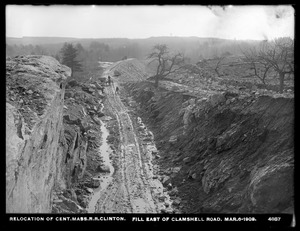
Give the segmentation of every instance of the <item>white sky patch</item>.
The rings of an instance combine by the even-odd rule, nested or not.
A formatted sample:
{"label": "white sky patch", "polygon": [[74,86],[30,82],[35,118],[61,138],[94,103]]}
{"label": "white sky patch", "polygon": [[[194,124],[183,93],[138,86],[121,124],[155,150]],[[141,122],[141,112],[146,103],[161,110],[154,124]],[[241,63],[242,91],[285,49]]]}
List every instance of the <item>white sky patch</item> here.
{"label": "white sky patch", "polygon": [[184,36],[215,37],[231,39],[271,39],[275,37],[283,37],[285,36],[294,37],[294,9],[290,6],[238,6],[232,5],[224,7],[188,6],[103,6],[96,5],[82,6],[55,5],[51,6],[8,5],[6,8],[6,36],[11,37],[34,36],[57,37],[98,38],[145,38],[155,36]]}

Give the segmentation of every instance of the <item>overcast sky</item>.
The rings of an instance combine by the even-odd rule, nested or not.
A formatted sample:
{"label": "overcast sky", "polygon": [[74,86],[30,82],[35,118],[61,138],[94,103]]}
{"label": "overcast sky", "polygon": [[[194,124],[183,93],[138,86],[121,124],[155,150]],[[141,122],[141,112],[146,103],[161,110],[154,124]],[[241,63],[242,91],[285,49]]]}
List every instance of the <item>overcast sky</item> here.
{"label": "overcast sky", "polygon": [[183,36],[216,37],[230,39],[271,39],[277,37],[283,37],[287,36],[294,37],[294,10],[290,5],[268,6],[228,6],[224,7],[216,6],[209,7],[205,6],[132,6],[74,6],[62,5],[44,6],[8,5],[6,8],[6,36],[11,37],[34,36],[59,37],[94,38],[146,38],[156,36]]}

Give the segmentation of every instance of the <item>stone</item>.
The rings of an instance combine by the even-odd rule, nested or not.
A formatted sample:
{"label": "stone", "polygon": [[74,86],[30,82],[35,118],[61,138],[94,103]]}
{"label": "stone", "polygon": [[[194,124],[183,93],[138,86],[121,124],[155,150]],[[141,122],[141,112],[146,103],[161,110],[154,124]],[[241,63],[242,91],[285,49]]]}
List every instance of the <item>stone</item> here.
{"label": "stone", "polygon": [[178,136],[174,135],[170,137],[169,141],[170,143],[174,143],[177,142],[177,137]]}
{"label": "stone", "polygon": [[163,186],[164,185],[170,180],[170,177],[168,176],[164,176],[162,182]]}
{"label": "stone", "polygon": [[213,107],[217,105],[226,101],[226,99],[223,94],[213,94],[215,95],[211,95],[209,99],[210,101],[211,106]]}
{"label": "stone", "polygon": [[178,188],[176,187],[174,187],[169,193],[170,196],[174,196],[178,194]]}
{"label": "stone", "polygon": [[179,198],[177,198],[173,200],[172,204],[176,206],[180,205],[181,201]]}
{"label": "stone", "polygon": [[195,103],[195,98],[193,98],[189,100],[189,104],[191,105],[194,105]]}
{"label": "stone", "polygon": [[189,105],[189,101],[187,101],[189,100],[185,101],[182,105],[183,108],[185,108]]}
{"label": "stone", "polygon": [[27,93],[29,94],[33,94],[33,91],[32,90],[28,90]]}
{"label": "stone", "polygon": [[167,206],[167,209],[170,205],[170,203],[169,202],[165,202],[164,204],[166,208]]}
{"label": "stone", "polygon": [[152,140],[152,138],[150,137],[144,137],[143,140],[145,142],[151,142]]}
{"label": "stone", "polygon": [[197,174],[195,173],[193,173],[191,177],[191,178],[195,180],[197,178]]}
{"label": "stone", "polygon": [[86,188],[86,191],[91,194],[95,191],[94,190],[90,188]]}
{"label": "stone", "polygon": [[172,170],[173,173],[178,173],[181,169],[181,167],[174,167]]}
{"label": "stone", "polygon": [[189,157],[185,157],[183,160],[184,163],[186,164],[190,162],[191,160],[191,158]]}
{"label": "stone", "polygon": [[167,197],[164,195],[158,197],[159,201],[164,202]]}
{"label": "stone", "polygon": [[153,155],[157,155],[158,153],[158,151],[157,150],[153,150],[152,153]]}
{"label": "stone", "polygon": [[89,180],[91,181],[85,182],[85,186],[91,188],[98,188],[100,185],[100,181],[98,180],[91,180],[93,179]]}
{"label": "stone", "polygon": [[97,171],[99,172],[103,172],[108,173],[110,172],[110,167],[106,165],[100,165],[97,167]]}
{"label": "stone", "polygon": [[164,174],[169,175],[172,173],[172,168],[167,168],[169,169],[164,170]]}
{"label": "stone", "polygon": [[74,190],[72,188],[71,191],[71,199],[75,201],[77,201],[77,196]]}
{"label": "stone", "polygon": [[173,212],[174,211],[170,208],[166,209],[161,209],[161,213],[166,214],[172,214]]}

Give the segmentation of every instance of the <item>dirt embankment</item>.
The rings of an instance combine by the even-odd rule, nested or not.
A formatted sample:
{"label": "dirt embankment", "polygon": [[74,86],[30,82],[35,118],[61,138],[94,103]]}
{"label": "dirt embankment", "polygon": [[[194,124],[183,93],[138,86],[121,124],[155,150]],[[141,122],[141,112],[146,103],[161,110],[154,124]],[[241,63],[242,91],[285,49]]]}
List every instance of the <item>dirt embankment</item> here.
{"label": "dirt embankment", "polygon": [[[156,160],[164,171],[168,183],[178,190],[178,194],[173,196],[181,199],[177,205],[182,213],[201,213],[205,212],[228,213],[270,213],[293,212],[293,202],[294,140],[293,136],[294,116],[294,98],[276,98],[254,94],[244,95],[228,92],[213,95],[207,98],[199,97],[193,97],[189,94],[162,89],[154,90],[152,83],[146,82],[125,84],[128,96],[132,96],[136,103],[131,105],[132,109],[137,111],[154,133],[155,139],[159,152],[159,156]],[[171,172],[175,167],[180,170],[176,172]]]}

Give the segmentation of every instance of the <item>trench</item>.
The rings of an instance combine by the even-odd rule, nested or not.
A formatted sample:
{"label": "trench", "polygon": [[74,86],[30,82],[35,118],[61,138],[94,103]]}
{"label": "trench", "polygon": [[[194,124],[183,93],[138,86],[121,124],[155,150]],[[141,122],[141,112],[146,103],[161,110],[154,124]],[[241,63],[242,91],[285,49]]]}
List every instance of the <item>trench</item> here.
{"label": "trench", "polygon": [[108,166],[110,171],[107,173],[98,173],[100,174],[93,179],[101,180],[100,181],[100,186],[94,190],[94,192],[91,199],[89,203],[87,212],[90,213],[95,213],[96,205],[103,191],[105,191],[108,186],[111,182],[113,178],[112,176],[114,172],[114,168],[112,164],[112,162],[110,158],[110,154],[112,153],[112,148],[111,150],[110,146],[107,141],[107,137],[109,136],[109,132],[105,125],[105,124],[102,120],[98,120],[100,121],[100,128],[102,136],[102,140],[101,144],[99,148],[99,154],[102,158],[102,165],[107,166]]}

